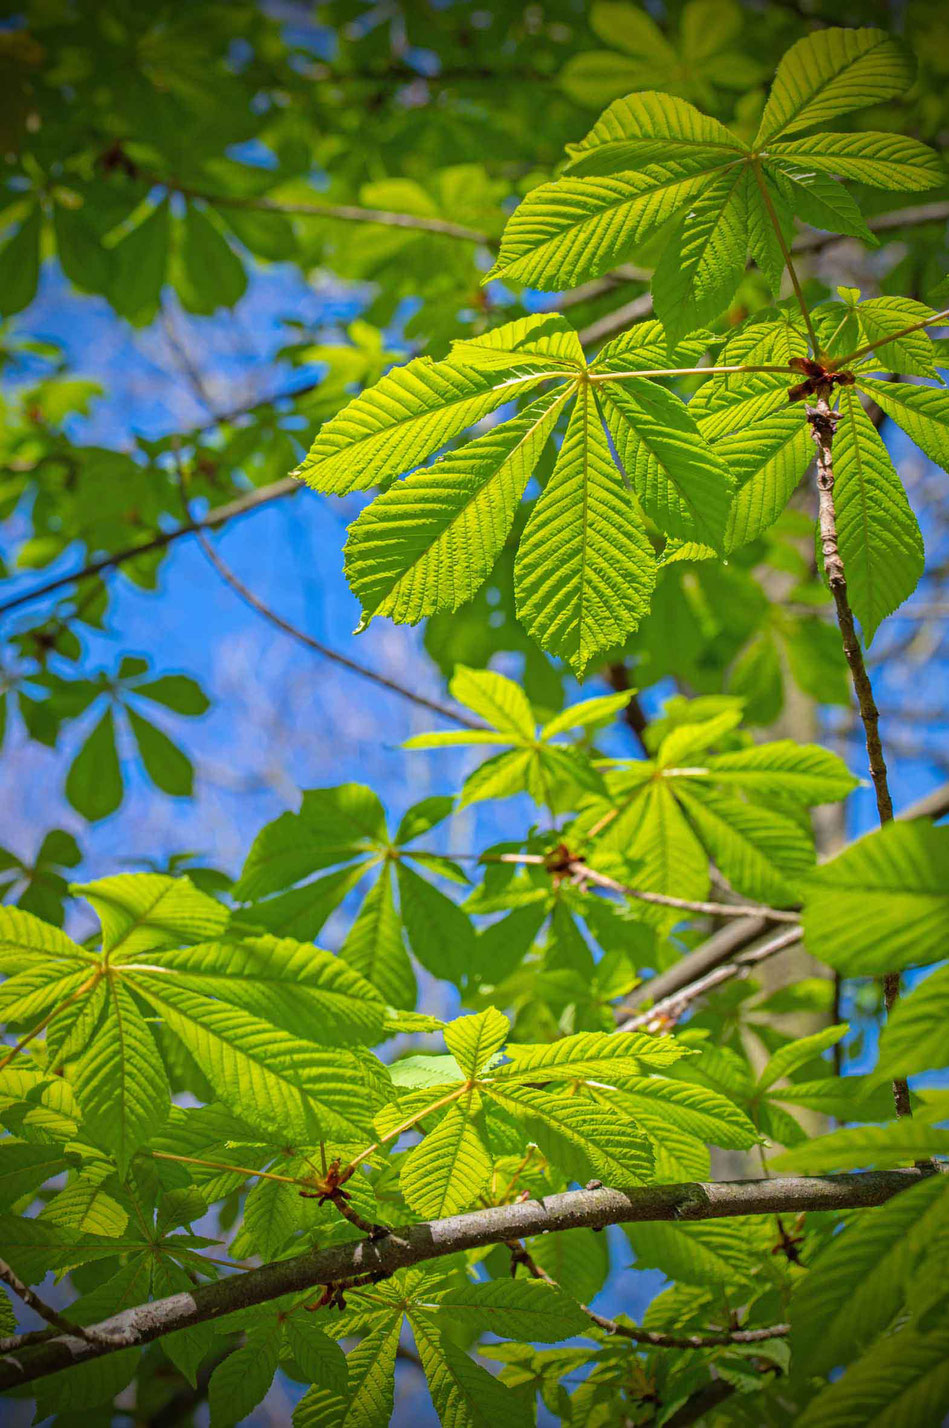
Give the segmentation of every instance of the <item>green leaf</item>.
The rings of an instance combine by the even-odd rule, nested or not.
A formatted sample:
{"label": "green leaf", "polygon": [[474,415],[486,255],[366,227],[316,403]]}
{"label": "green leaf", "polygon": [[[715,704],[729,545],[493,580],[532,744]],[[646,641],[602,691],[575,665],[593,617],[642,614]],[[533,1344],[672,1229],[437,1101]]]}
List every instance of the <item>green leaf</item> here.
{"label": "green leaf", "polygon": [[559,1286],[528,1279],[512,1279],[455,1285],[434,1295],[438,1316],[478,1333],[490,1332],[500,1337],[526,1341],[552,1343],[589,1332],[590,1321],[578,1303]]}
{"label": "green leaf", "polygon": [[72,806],[84,817],[93,822],[101,820],[116,810],[123,800],[123,781],[116,748],[113,715],[111,706],[104,713],[89,735],[73,761],[67,774],[65,788],[66,796]]}
{"label": "green leaf", "polygon": [[528,1135],[568,1178],[582,1184],[593,1177],[617,1189],[628,1188],[648,1180],[652,1174],[653,1160],[651,1148],[635,1124],[609,1108],[563,1093],[536,1090],[530,1087],[499,1082],[484,1083],[483,1092],[510,1115],[523,1123]]}
{"label": "green leaf", "polygon": [[143,952],[213,940],[222,933],[229,919],[228,909],[195,887],[187,877],[145,873],[116,875],[73,887],[73,891],[87,900],[94,907],[102,926],[102,948],[113,962],[132,961]]}
{"label": "green leaf", "polygon": [[42,209],[36,203],[0,251],[0,317],[9,318],[28,307],[36,295],[40,272],[40,241],[42,229]]}
{"label": "green leaf", "polygon": [[188,202],[182,224],[180,252],[181,268],[176,277],[176,288],[184,306],[190,312],[209,315],[222,307],[232,308],[243,295],[247,286],[247,276],[243,264],[226,240],[212,215]]}
{"label": "green leaf", "polygon": [[790,209],[797,217],[815,228],[858,238],[873,247],[879,242],[868,228],[853,197],[843,185],[822,172],[786,165],[771,164],[770,170],[779,192]]}
{"label": "green leaf", "polygon": [[760,536],[775,522],[787,505],[805,473],[813,454],[813,445],[801,408],[792,407],[770,413],[747,427],[728,434],[712,446],[717,458],[732,474],[737,485],[725,539],[725,550],[730,553]]}
{"label": "green leaf", "polygon": [[561,314],[549,312],[529,315],[501,325],[477,336],[454,340],[451,349],[451,359],[466,365],[495,370],[540,365],[546,371],[554,364],[565,374],[575,375],[585,370],[586,362],[578,334]]}
{"label": "green leaf", "polygon": [[697,1224],[655,1223],[627,1225],[626,1232],[635,1253],[636,1267],[640,1269],[659,1269],[671,1279],[686,1284],[721,1286],[738,1286],[750,1280],[758,1263],[757,1248],[748,1233],[749,1221],[723,1220]]}
{"label": "green leaf", "polygon": [[333,788],[306,790],[299,813],[284,813],[258,833],[232,894],[239,900],[257,899],[282,890],[317,871],[377,850],[386,835],[385,814],[377,795],[367,787],[357,784],[346,784]]}
{"label": "green leaf", "polygon": [[620,644],[645,615],[655,578],[655,557],[610,454],[592,388],[586,383],[580,392],[552,474],[529,519],[515,561],[515,582],[518,616],[543,649],[566,659],[579,677],[593,657],[613,645]]}
{"label": "green leaf", "polygon": [[141,697],[160,704],[182,715],[194,717],[204,714],[210,707],[210,701],[198,683],[187,675],[169,674],[144,683],[136,683],[133,691],[136,697]]}
{"label": "green leaf", "polygon": [[578,728],[586,729],[604,727],[612,722],[616,715],[626,708],[635,694],[635,690],[627,690],[615,694],[593,697],[568,706],[544,724],[540,732],[541,739],[546,741],[559,734]]}
{"label": "green leaf", "polygon": [[371,1110],[363,1075],[351,1052],[321,1050],[234,1006],[214,1001],[173,984],[171,977],[136,973],[136,990],[155,1008],[170,1031],[182,1041],[222,1101],[254,1125],[269,1130],[275,1127],[307,1145],[323,1139],[351,1139],[368,1126]]}
{"label": "green leaf", "polygon": [[634,1121],[645,1112],[656,1114],[670,1124],[702,1141],[733,1149],[747,1149],[759,1139],[757,1133],[749,1117],[727,1097],[706,1086],[654,1076],[628,1077],[622,1078],[622,1091],[612,1097]]}
{"label": "green leaf", "polygon": [[840,405],[841,416],[833,446],[838,539],[840,553],[845,566],[850,603],[863,628],[866,644],[870,643],[881,621],[913,593],[924,569],[924,550],[919,526],[885,445],[852,389],[842,390]]}
{"label": "green leaf", "polygon": [[485,720],[492,728],[505,735],[510,742],[530,742],[534,740],[536,720],[529,702],[521,687],[514,681],[488,669],[473,669],[458,665],[449,686],[452,697]]}
{"label": "green leaf", "polygon": [[472,1015],[457,1018],[445,1028],[444,1037],[445,1043],[465,1075],[474,1079],[507,1040],[510,1034],[510,1022],[497,1008],[489,1007],[485,1011]]}
{"label": "green leaf", "polygon": [[590,1303],[603,1287],[610,1268],[610,1258],[604,1234],[584,1228],[574,1228],[567,1231],[546,1233],[527,1240],[527,1247],[534,1261],[559,1284],[570,1285],[570,1292],[580,1303]]}
{"label": "green leaf", "polygon": [[263,928],[277,935],[292,937],[302,941],[316,938],[326,921],[344,899],[368,873],[369,865],[365,862],[360,862],[329,873],[288,891],[241,909],[239,914],[241,921]]}
{"label": "green leaf", "polygon": [[805,1276],[795,1285],[790,1308],[792,1354],[815,1375],[824,1374],[852,1359],[888,1327],[901,1306],[907,1273],[915,1257],[926,1245],[932,1233],[944,1232],[949,1203],[944,1176],[936,1176],[911,1186],[885,1204],[866,1211],[854,1218],[820,1253]]}
{"label": "green leaf", "polygon": [[338,495],[369,488],[420,464],[426,457],[492,411],[537,386],[548,377],[564,377],[557,366],[538,372],[484,370],[422,357],[390,370],[375,386],[358,396],[324,425],[296,474],[314,489]]}
{"label": "green leaf", "polygon": [[509,1043],[507,1049],[508,1062],[491,1070],[491,1077],[504,1083],[588,1079],[623,1085],[623,1076],[639,1076],[645,1067],[667,1067],[690,1053],[671,1036],[655,1036],[644,1033],[580,1032],[546,1044],[528,1045]]}
{"label": "green leaf", "polygon": [[763,1091],[785,1077],[789,1077],[794,1071],[839,1042],[849,1029],[848,1023],[840,1023],[813,1034],[797,1039],[782,1047],[770,1058],[760,1073],[757,1090]]}
{"label": "green leaf", "polygon": [[925,1070],[940,1069],[949,1064],[949,1039],[946,1035],[946,1028],[949,1023],[949,967],[941,967],[902,995],[894,1008],[888,1013],[880,1044],[877,1078],[904,1077]]}
{"label": "green leaf", "polygon": [[5,1209],[10,1208],[25,1195],[34,1193],[49,1179],[60,1174],[68,1168],[69,1163],[59,1146],[30,1144],[6,1138],[0,1142],[0,1204]]}
{"label": "green leaf", "polygon": [[469,918],[461,908],[443,893],[400,862],[397,869],[401,915],[412,951],[423,967],[434,975],[460,985],[470,972],[475,957],[475,933]]}
{"label": "green leaf", "polygon": [[849,1170],[855,1165],[892,1168],[935,1155],[949,1155],[949,1130],[936,1128],[920,1122],[907,1119],[882,1126],[867,1125],[837,1130],[772,1158],[769,1162],[770,1168],[783,1173],[819,1174],[826,1171]]}
{"label": "green leaf", "polygon": [[599,276],[626,260],[641,243],[704,191],[710,175],[720,166],[722,156],[718,154],[697,164],[694,160],[651,165],[641,172],[627,172],[613,177],[565,178],[533,188],[515,210],[504,231],[499,258],[485,281],[494,278],[519,281],[544,291],[562,290]]}
{"label": "green leaf", "polygon": [[249,1333],[245,1344],[232,1352],[215,1368],[210,1378],[208,1389],[211,1428],[232,1428],[244,1421],[268,1392],[279,1362],[281,1326],[275,1319],[274,1324]]}
{"label": "green leaf", "polygon": [[293,1428],[387,1428],[392,1415],[395,1381],[395,1366],[402,1316],[398,1314],[367,1334],[347,1356],[348,1380],[345,1396],[334,1387],[323,1383],[314,1384],[296,1406],[292,1416]]}
{"label": "green leaf", "polygon": [[474,1362],[465,1351],[415,1314],[411,1318],[417,1347],[439,1423],[454,1428],[495,1428],[500,1423],[516,1428],[527,1428],[533,1423],[534,1413],[498,1379]]}
{"label": "green leaf", "polygon": [[791,740],[779,740],[733,752],[708,757],[705,761],[710,777],[717,783],[735,784],[750,791],[767,795],[771,793],[788,795],[810,806],[842,799],[857,787],[858,781],[848,770],[839,756],[816,745],[798,744]]}
{"label": "green leaf", "polygon": [[395,907],[390,878],[386,872],[371,888],[340,949],[340,958],[351,966],[373,985],[390,1005],[401,1008],[414,1008],[417,997],[417,987],[410,959],[404,945],[401,922]]}
{"label": "green leaf", "polygon": [[949,1331],[943,1321],[930,1333],[919,1332],[910,1327],[875,1344],[868,1354],[809,1403],[797,1421],[799,1428],[903,1428],[928,1428],[942,1420],[949,1404]]}
{"label": "green leaf", "polygon": [[746,168],[743,164],[729,168],[705,182],[676,231],[664,247],[653,276],[652,287],[656,311],[672,342],[718,315],[730,304],[743,274],[748,248],[748,196]]}
{"label": "green leaf", "polygon": [[235,1004],[301,1038],[329,1045],[374,1044],[381,1036],[385,1005],[381,994],[345,961],[307,942],[263,936],[224,941],[150,955],[148,964],[174,973],[175,984]]}
{"label": "green leaf", "polygon": [[437,611],[454,611],[471,599],[488,577],[508,537],[518,504],[567,395],[557,388],[538,399],[518,417],[479,436],[462,448],[390,487],[362,512],[350,529],[345,549],[346,580],[364,608],[359,628],[364,629],[374,615],[388,616],[398,623],[414,624]]}
{"label": "green leaf", "polygon": [[753,146],[756,150],[787,133],[822,124],[839,115],[895,97],[909,88],[914,76],[911,61],[896,41],[881,30],[829,28],[811,33],[793,45],[780,62]]}
{"label": "green leaf", "polygon": [[949,827],[936,827],[927,820],[891,823],[857,841],[809,876],[805,884],[803,923],[808,952],[849,976],[872,976],[940,960],[946,956],[945,936],[949,920]]}
{"label": "green leaf", "polygon": [[648,515],[668,534],[722,548],[734,486],[733,476],[699,432],[686,406],[673,394],[646,379],[631,378],[621,382],[604,382],[600,389],[606,423],[622,465]]}
{"label": "green leaf", "polygon": [[949,393],[946,389],[885,382],[860,376],[858,380],[859,386],[897,425],[901,426],[920,449],[944,470],[949,470]]}
{"label": "green leaf", "polygon": [[284,1321],[284,1338],[296,1365],[311,1382],[323,1384],[345,1394],[348,1376],[345,1356],[338,1344],[313,1322],[313,1316],[296,1312],[288,1315]]}
{"label": "green leaf", "polygon": [[[91,959],[88,953],[57,927],[26,911],[0,905],[0,970],[9,975],[25,967],[41,967],[48,970],[50,957],[60,960],[73,961],[88,966]],[[61,974],[64,969],[60,967],[56,974]]]}
{"label": "green leaf", "polygon": [[921,330],[900,336],[891,341],[884,339],[921,321],[933,318],[935,314],[932,308],[907,298],[888,296],[870,299],[859,304],[855,310],[860,327],[861,345],[867,342],[877,343],[872,356],[867,358],[880,370],[937,379],[938,375],[935,363],[935,348],[927,332]]}
{"label": "green leaf", "polygon": [[93,1138],[113,1153],[123,1178],[133,1155],[164,1123],[171,1107],[165,1068],[152,1034],[129,992],[115,978],[108,978],[105,1016],[95,1029],[74,1073],[74,1086],[83,1114],[84,1123]]}
{"label": "green leaf", "polygon": [[193,766],[185,754],[162,730],[144,719],[130,707],[126,706],[126,711],[146,773],[154,784],[165,793],[179,797],[190,797],[193,791]]}
{"label": "green leaf", "polygon": [[111,305],[123,317],[136,326],[143,326],[152,321],[160,303],[170,245],[170,202],[166,197],[147,214],[145,218],[119,241],[113,250],[112,278],[108,294]]}
{"label": "green leaf", "polygon": [[664,163],[671,159],[698,162],[703,168],[709,163],[727,164],[745,151],[737,137],[716,120],[704,114],[684,100],[655,91],[646,90],[626,95],[610,104],[584,139],[578,143],[568,145],[568,172],[572,175],[611,175],[641,168],[652,162]]}
{"label": "green leaf", "polygon": [[423,1218],[437,1218],[456,1213],[471,1206],[488,1180],[492,1167],[491,1157],[471,1116],[470,1097],[451,1106],[440,1120],[406,1156],[400,1172],[400,1185],[408,1205]]}
{"label": "green leaf", "polygon": [[813,135],[784,142],[769,144],[768,153],[772,159],[789,162],[797,167],[816,168],[839,177],[886,189],[912,191],[930,188],[945,181],[945,171],[939,155],[927,146],[912,138],[898,133],[862,131],[855,133],[830,133]]}

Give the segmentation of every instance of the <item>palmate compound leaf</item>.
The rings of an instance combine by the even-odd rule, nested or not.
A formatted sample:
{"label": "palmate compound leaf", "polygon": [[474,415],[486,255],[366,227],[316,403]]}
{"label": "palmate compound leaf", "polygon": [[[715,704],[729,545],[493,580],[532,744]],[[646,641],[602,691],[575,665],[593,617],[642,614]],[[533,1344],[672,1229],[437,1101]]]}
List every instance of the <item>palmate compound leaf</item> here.
{"label": "palmate compound leaf", "polygon": [[840,419],[834,438],[833,451],[838,541],[846,572],[848,593],[853,611],[859,620],[868,646],[882,620],[912,594],[923,572],[924,560],[923,539],[917,521],[883,441],[852,388],[841,390]]}
{"label": "palmate compound leaf", "polygon": [[417,471],[379,496],[351,526],[345,549],[345,572],[351,588],[363,605],[362,630],[375,614],[388,616],[398,623],[414,624],[437,611],[454,611],[472,598],[488,577],[509,534],[517,508],[541,452],[571,391],[559,388],[543,395],[512,420],[496,427],[430,466]]}
{"label": "palmate compound leaf", "polygon": [[889,824],[857,841],[833,859],[811,873],[804,884],[803,924],[808,952],[849,976],[872,976],[937,961],[945,956],[949,916],[949,830],[924,819]]}
{"label": "palmate compound leaf", "polygon": [[345,1391],[334,1381],[322,1380],[313,1384],[297,1405],[292,1416],[293,1428],[387,1428],[392,1415],[395,1383],[395,1368],[402,1316],[396,1314],[371,1330],[346,1356],[348,1376]]}
{"label": "palmate compound leaf", "polygon": [[[807,136],[789,145],[785,137],[843,113],[900,94],[912,81],[912,66],[899,46],[881,31],[829,29],[804,39],[784,56],[752,149],[685,102],[656,92],[630,95],[613,103],[581,144],[570,147],[566,175],[532,190],[507,223],[498,260],[490,274],[551,290],[574,286],[599,275],[627,259],[664,224],[672,227],[652,283],[657,310],[675,337],[722,311],[734,296],[749,248],[776,293],[794,215],[821,228],[871,238],[851,197],[834,178],[833,141],[839,141],[840,176],[900,187],[928,187],[941,181],[940,161],[922,146],[890,147],[873,135],[864,173],[853,146],[859,136],[823,136],[831,152],[808,163]],[[899,174],[895,155],[904,154],[910,177]],[[785,151],[775,155],[770,141],[783,137]]]}
{"label": "palmate compound leaf", "polygon": [[624,640],[646,614],[657,567],[653,550],[610,453],[591,383],[582,384],[553,472],[528,521],[515,561],[515,591],[519,619],[543,648],[564,658],[580,677],[596,654]]}

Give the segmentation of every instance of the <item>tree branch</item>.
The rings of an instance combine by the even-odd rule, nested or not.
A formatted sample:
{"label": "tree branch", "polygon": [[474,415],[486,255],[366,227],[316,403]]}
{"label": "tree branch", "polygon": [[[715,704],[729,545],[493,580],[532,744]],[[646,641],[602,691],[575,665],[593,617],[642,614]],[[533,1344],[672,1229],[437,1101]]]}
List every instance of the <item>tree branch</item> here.
{"label": "tree branch", "polygon": [[94,1340],[71,1335],[59,1336],[16,1353],[8,1353],[0,1364],[0,1390],[16,1387],[105,1354],[145,1344],[173,1332],[294,1293],[368,1274],[391,1275],[396,1270],[464,1251],[544,1233],[582,1227],[603,1228],[609,1224],[656,1221],[692,1222],[739,1216],[864,1208],[882,1204],[925,1175],[920,1168],[826,1176],[648,1186],[625,1193],[606,1188],[580,1190],[396,1228],[383,1238],[363,1239],[303,1254],[123,1311],[85,1330]]}
{"label": "tree branch", "polygon": [[[864,729],[868,761],[881,825],[891,821],[894,815],[879,727],[879,716],[849,603],[845,566],[839,549],[834,493],[833,438],[841,414],[831,410],[826,395],[819,395],[816,405],[805,410],[817,451],[817,483],[819,495],[819,531],[825,570],[834,602],[844,650]],[[908,1086],[905,1078],[896,1078],[892,1084],[897,1117],[912,1116]],[[884,1000],[887,1015],[891,1012],[899,999],[900,983],[899,973],[887,973],[883,977]]]}
{"label": "tree branch", "polygon": [[[716,932],[705,942],[670,968],[638,986],[625,999],[626,1010],[630,1010],[648,1003],[653,1006],[668,1005],[676,993],[693,986],[700,978],[734,960],[737,973],[744,963],[739,955],[768,933],[770,927],[762,917],[742,919]],[[949,814],[949,783],[939,786],[929,794],[903,809],[897,816],[900,820],[927,817],[938,819]],[[621,1029],[632,1029],[627,1021]]]}
{"label": "tree branch", "polygon": [[[635,1326],[628,1326],[597,1312],[585,1304],[580,1304],[583,1311],[597,1327],[609,1335],[626,1338],[638,1344],[651,1347],[697,1349],[723,1346],[736,1343],[755,1343],[786,1337],[790,1332],[790,1324],[784,1323],[758,1329],[733,1329],[690,1334],[678,1334],[648,1330]],[[518,1264],[523,1264],[532,1277],[552,1285],[558,1285],[557,1281],[542,1268],[520,1241],[509,1241],[512,1258],[512,1276]]]}
{"label": "tree branch", "polygon": [[271,609],[242,582],[224,561],[202,531],[198,530],[195,534],[208,560],[223,579],[244,603],[278,629],[318,655],[394,694],[432,712],[457,725],[471,729],[482,729],[483,725],[450,707],[420,694],[392,679],[383,675],[318,641]]}
{"label": "tree branch", "polygon": [[[98,1343],[99,1339],[94,1329],[89,1329],[74,1323],[47,1304],[26,1284],[20,1278],[6,1261],[0,1259],[0,1277],[25,1305],[31,1309],[48,1324],[70,1336],[78,1336],[83,1342]],[[13,1341],[7,1340],[0,1343],[8,1346]],[[22,1339],[32,1338],[32,1335],[24,1335]],[[46,1331],[40,1331],[44,1336],[44,1342]]]}

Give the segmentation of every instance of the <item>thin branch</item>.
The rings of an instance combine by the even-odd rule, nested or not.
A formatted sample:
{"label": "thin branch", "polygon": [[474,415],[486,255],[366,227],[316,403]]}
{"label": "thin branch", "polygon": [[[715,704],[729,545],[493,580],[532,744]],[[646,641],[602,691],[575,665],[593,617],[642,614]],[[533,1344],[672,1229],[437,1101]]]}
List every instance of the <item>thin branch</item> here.
{"label": "thin branch", "polygon": [[0,615],[42,598],[71,584],[83,582],[150,552],[167,547],[183,537],[220,526],[235,518],[251,512],[272,501],[292,494],[302,489],[299,479],[289,477],[259,488],[208,512],[204,517],[188,521],[165,532],[160,532],[145,542],[125,548],[89,563],[75,571],[55,578],[10,598],[0,605]]}
{"label": "thin branch", "polygon": [[19,1277],[9,1264],[0,1258],[0,1280],[6,1283],[19,1299],[50,1325],[65,1334],[77,1336],[85,1342],[97,1344],[102,1341],[102,1335],[93,1330],[74,1323],[47,1304],[27,1285]]}
{"label": "thin branch", "polygon": [[[729,962],[718,965],[671,995],[654,1002],[648,1009],[629,1017],[618,1025],[617,1030],[623,1032],[665,1028],[677,1022],[690,1003],[733,978],[746,976],[752,967],[803,941],[803,930],[798,927],[780,934]],[[648,982],[643,986],[649,988],[654,983]]]}
{"label": "thin branch", "polygon": [[[834,599],[838,623],[864,730],[869,767],[881,826],[893,819],[893,808],[879,728],[879,717],[870,680],[855,629],[854,618],[849,602],[845,566],[839,549],[834,493],[833,438],[841,414],[831,410],[826,395],[820,395],[815,407],[807,407],[807,417],[817,452],[817,483],[819,494],[819,531],[826,575]],[[897,1116],[901,1118],[913,1115],[906,1078],[895,1078],[892,1085]],[[899,973],[887,973],[883,979],[884,1001],[887,1014],[891,1013],[899,999],[900,983]]]}
{"label": "thin branch", "polygon": [[[649,751],[645,739],[645,734],[649,722],[636,693],[634,691],[621,713],[621,717],[633,733],[643,753],[648,757]],[[617,693],[629,692],[632,688],[628,669],[623,662],[614,662],[607,666],[604,672],[606,680]]]}
{"label": "thin branch", "polygon": [[392,679],[383,675],[318,641],[271,609],[240,580],[215,549],[202,531],[198,530],[195,534],[207,558],[222,578],[245,604],[278,629],[318,655],[394,694],[430,711],[455,724],[470,729],[482,729],[482,725],[448,706],[420,694]]}
{"label": "thin branch", "polygon": [[493,248],[498,247],[498,239],[491,235],[447,220],[402,212],[352,205],[283,202],[262,196],[215,194],[147,172],[140,172],[139,178],[189,199],[197,199],[215,206],[275,213],[290,217],[311,217],[397,228],[451,238]]}
{"label": "thin branch", "polygon": [[[677,1334],[648,1330],[635,1326],[627,1326],[597,1312],[585,1304],[580,1304],[581,1309],[596,1326],[609,1335],[626,1338],[644,1346],[669,1348],[700,1349],[723,1346],[738,1343],[755,1343],[786,1337],[790,1332],[790,1324],[784,1323],[761,1329],[735,1329],[692,1334]],[[523,1264],[532,1277],[551,1285],[557,1285],[557,1281],[539,1266],[525,1246],[519,1240],[509,1242],[512,1258],[512,1274],[517,1264]]]}
{"label": "thin branch", "polygon": [[[737,918],[757,917],[769,922],[799,923],[800,915],[796,911],[777,909],[758,904],[746,905],[687,899],[631,887],[593,869],[579,859],[572,862],[570,871],[577,881],[588,881],[599,887],[651,904],[711,916]],[[504,860],[517,861],[517,855],[513,855]]]}
{"label": "thin branch", "polygon": [[560,1230],[583,1227],[601,1228],[614,1223],[663,1221],[692,1222],[726,1217],[861,1208],[882,1204],[923,1177],[923,1170],[912,1169],[813,1177],[777,1177],[773,1179],[641,1187],[626,1193],[606,1188],[579,1190],[399,1227],[383,1238],[361,1240],[314,1250],[123,1311],[86,1330],[96,1341],[74,1335],[60,1336],[5,1357],[0,1364],[0,1390],[17,1387],[107,1353],[151,1342],[175,1331],[282,1297],[367,1274],[390,1275],[399,1269],[463,1251]]}

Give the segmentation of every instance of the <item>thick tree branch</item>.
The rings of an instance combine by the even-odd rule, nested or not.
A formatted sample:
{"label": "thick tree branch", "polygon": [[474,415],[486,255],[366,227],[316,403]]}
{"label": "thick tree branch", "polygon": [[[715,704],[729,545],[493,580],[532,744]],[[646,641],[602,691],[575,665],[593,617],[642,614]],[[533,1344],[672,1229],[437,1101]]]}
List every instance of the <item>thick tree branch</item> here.
{"label": "thick tree branch", "polygon": [[0,1390],[19,1386],[110,1352],[145,1344],[179,1330],[291,1294],[369,1274],[387,1276],[399,1269],[463,1251],[555,1231],[646,1221],[694,1222],[727,1217],[865,1208],[884,1203],[924,1175],[921,1169],[815,1176],[641,1187],[626,1193],[606,1188],[578,1190],[393,1229],[389,1235],[318,1249],[120,1312],[85,1331],[96,1339],[65,1335],[5,1356],[0,1365]]}

